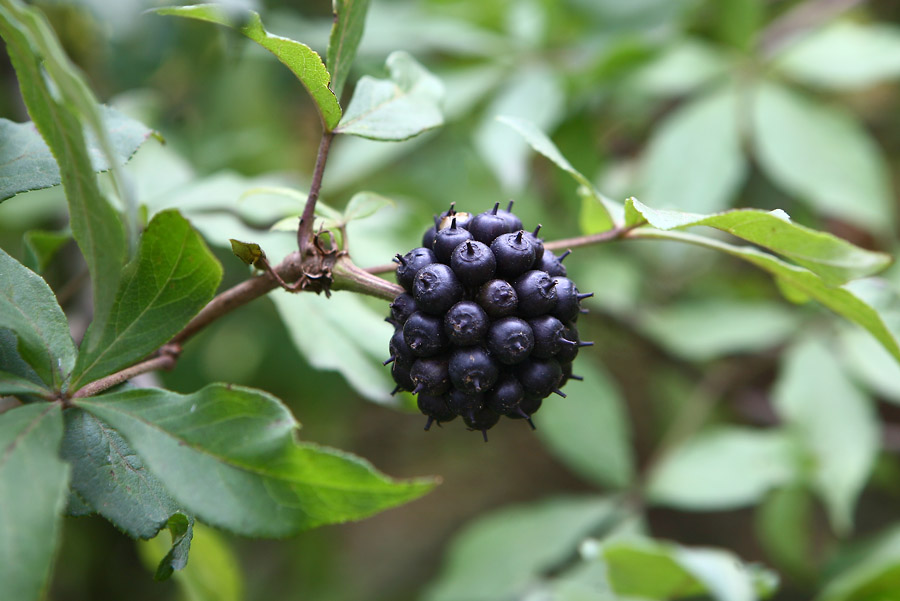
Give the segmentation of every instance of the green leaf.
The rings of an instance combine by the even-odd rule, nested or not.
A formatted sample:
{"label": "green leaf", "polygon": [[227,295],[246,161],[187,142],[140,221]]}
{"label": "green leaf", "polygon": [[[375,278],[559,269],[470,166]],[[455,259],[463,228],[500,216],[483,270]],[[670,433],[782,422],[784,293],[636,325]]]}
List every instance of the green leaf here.
{"label": "green leaf", "polygon": [[24,234],[23,238],[28,256],[27,265],[38,273],[43,272],[56,255],[60,248],[72,238],[71,232],[67,231],[59,232],[54,232],[39,230],[30,230]]}
{"label": "green leaf", "polygon": [[343,214],[342,221],[345,224],[355,220],[363,219],[372,215],[382,208],[396,206],[393,200],[384,196],[371,192],[363,191],[355,194],[349,201]]}
{"label": "green leaf", "polygon": [[[596,189],[591,181],[575,169],[560,152],[547,135],[531,122],[520,118],[506,115],[497,116],[497,121],[510,127],[520,134],[533,149],[550,160],[561,169],[570,174],[579,185],[579,194],[587,206],[582,211],[582,225],[589,228],[590,233],[604,231],[615,226],[617,221],[613,218],[621,211],[621,206],[604,196]],[[589,216],[584,215],[589,212]]]}
{"label": "green leaf", "polygon": [[393,481],[374,470],[370,464],[350,454],[293,440],[298,423],[280,401],[265,393],[244,388],[213,384],[189,396],[158,389],[138,389],[78,400],[76,404],[119,430],[172,495],[190,513],[205,522],[246,536],[283,537],[320,525],[359,519],[422,496],[435,485],[432,480]]}
{"label": "green leaf", "polygon": [[795,448],[790,439],[780,432],[762,431],[733,427],[723,427],[695,436],[671,451],[652,472],[648,486],[648,495],[655,503],[685,509],[706,511],[732,509],[755,503],[772,488],[790,481],[797,475]]}
{"label": "green leaf", "polygon": [[167,7],[155,9],[156,14],[177,16],[219,24],[238,31],[270,52],[294,73],[310,94],[317,108],[324,127],[328,131],[332,131],[341,119],[341,108],[335,95],[328,86],[331,77],[320,56],[306,45],[296,41],[269,33],[264,27],[258,13],[249,10],[227,9],[217,4],[201,4],[190,6]]}
{"label": "green leaf", "polygon": [[364,26],[369,5],[369,0],[333,0],[333,11],[335,16],[329,39],[327,54],[327,66],[332,76],[331,88],[335,95],[339,99],[363,34]]}
{"label": "green leaf", "polygon": [[37,384],[26,378],[4,371],[0,370],[0,396],[9,395],[16,395],[20,394],[41,396],[47,398],[51,397],[51,391]]}
{"label": "green leaf", "polygon": [[609,500],[594,498],[555,499],[535,504],[496,511],[469,524],[451,543],[441,574],[424,597],[428,601],[488,601],[517,598],[528,589],[547,572],[559,566],[573,555],[578,544],[582,539],[608,524],[619,511]]}
{"label": "green leaf", "polygon": [[865,328],[900,362],[900,340],[885,321],[886,312],[900,310],[900,298],[895,294],[888,299],[881,299],[883,304],[876,306],[864,291],[877,286],[875,278],[856,280],[842,286],[830,286],[819,277],[806,269],[788,264],[768,254],[751,247],[739,247],[708,238],[681,232],[639,228],[630,232],[630,237],[676,240],[720,251],[745,260],[771,273],[788,286],[793,294],[801,294],[816,300],[836,313]]}
{"label": "green leaf", "polygon": [[[0,35],[6,42],[6,47],[19,81],[19,87],[27,109],[35,125],[56,159],[69,208],[70,226],[90,271],[94,302],[94,319],[102,321],[107,315],[115,294],[127,250],[125,231],[120,217],[100,191],[81,120],[89,125],[107,156],[115,156],[103,125],[98,104],[81,77],[66,57],[47,22],[36,9],[26,7],[16,0],[5,0],[0,7]],[[107,164],[116,165],[115,158]]]}
{"label": "green leaf", "polygon": [[826,214],[878,232],[888,231],[893,221],[894,209],[889,184],[888,170],[877,144],[852,116],[837,109],[820,104],[778,85],[768,83],[757,88],[752,104],[753,110],[752,121],[756,154],[762,169],[774,182]]}
{"label": "green leaf", "polygon": [[[61,183],[60,170],[50,149],[32,122],[19,123],[0,118],[0,202],[20,193],[55,186]],[[109,107],[101,106],[100,110],[104,126],[107,130],[119,164],[125,164],[144,142],[152,136],[153,132],[142,124]],[[96,172],[107,171],[110,167],[108,161],[96,136],[88,128],[83,135],[93,168]]]}
{"label": "green leaf", "polygon": [[258,244],[250,242],[242,242],[234,239],[230,239],[233,254],[247,265],[256,265],[260,259],[265,259],[265,253]]}
{"label": "green leaf", "polygon": [[364,76],[359,80],[343,117],[335,129],[335,133],[348,134],[377,140],[398,141],[410,138],[445,123],[439,105],[444,93],[444,85],[406,52],[398,51],[388,56],[386,63],[390,76],[388,80]]}
{"label": "green leaf", "polygon": [[816,597],[816,601],[866,601],[889,600],[897,593],[897,583],[900,578],[900,526],[894,526],[874,539],[859,559],[843,570],[827,584],[821,594]]}
{"label": "green leaf", "polygon": [[865,332],[856,328],[847,327],[841,331],[839,354],[848,369],[857,380],[873,393],[895,404],[900,405],[900,365],[883,346]]}
{"label": "green leaf", "polygon": [[811,497],[803,485],[790,485],[772,492],[758,508],[755,517],[757,538],[768,556],[780,570],[788,572],[793,578],[807,581],[814,577],[816,568],[812,545],[815,532],[813,522],[813,506]]}
{"label": "green leaf", "polygon": [[24,379],[42,388],[45,387],[40,377],[35,371],[21,356],[18,351],[18,340],[14,332],[6,328],[0,327],[0,368],[13,376]]}
{"label": "green leaf", "polygon": [[160,561],[154,579],[158,581],[167,580],[175,571],[184,569],[188,562],[188,555],[193,537],[194,519],[181,513],[175,513],[168,521],[166,526],[171,536],[171,547],[164,557]]}
{"label": "green leaf", "polygon": [[631,81],[641,90],[655,95],[666,96],[678,96],[688,94],[711,80],[725,73],[729,65],[720,48],[711,45],[696,39],[683,39],[676,42],[662,51],[659,57],[649,64],[635,72]]}
{"label": "green leaf", "polygon": [[[75,364],[76,351],[70,335],[68,323],[52,291],[42,278],[25,267],[0,249],[0,328],[7,328],[18,336],[18,352],[50,388],[58,391]],[[0,363],[0,368],[9,369],[5,363]]]}
{"label": "green leaf", "polygon": [[60,533],[60,517],[65,508],[68,473],[68,466],[57,457],[63,431],[61,411],[59,404],[33,403],[12,409],[0,415],[0,522],[3,526],[0,530],[0,598],[19,601],[36,601],[44,597]]}
{"label": "green leaf", "polygon": [[[172,579],[181,591],[182,597],[189,601],[242,601],[244,597],[240,563],[219,533],[199,523],[193,523],[192,554],[191,559],[184,569],[175,573]],[[139,541],[137,546],[140,557],[148,569],[155,572],[171,550],[171,546],[166,536],[159,536],[149,541]]]}
{"label": "green leaf", "polygon": [[634,461],[631,450],[629,426],[620,392],[605,372],[589,362],[583,360],[576,363],[575,373],[584,377],[584,382],[573,381],[566,389],[567,398],[562,402],[545,403],[541,411],[535,418],[538,435],[554,454],[575,472],[589,480],[605,486],[624,488],[630,483],[634,473]]}
{"label": "green leaf", "polygon": [[78,497],[132,538],[152,539],[180,508],[159,480],[147,469],[142,459],[114,429],[94,416],[79,409],[70,409],[65,412],[65,430],[60,456],[72,465],[71,487]]}
{"label": "green leaf", "polygon": [[103,330],[90,329],[78,357],[72,387],[95,380],[134,363],[166,342],[184,326],[213,296],[222,277],[222,269],[199,235],[177,211],[168,210],[155,214],[142,237],[137,256],[125,269],[111,314]]}
{"label": "green leaf", "polygon": [[868,276],[883,270],[893,261],[887,254],[865,250],[831,234],[820,232],[792,222],[787,214],[780,210],[770,212],[754,209],[737,209],[713,215],[702,215],[673,211],[652,209],[634,198],[626,200],[626,224],[634,225],[646,222],[658,229],[667,230],[696,226],[708,226],[728,233],[778,253],[822,277],[828,284],[840,284],[852,279]]}
{"label": "green leaf", "polygon": [[747,165],[742,152],[738,117],[739,95],[733,88],[722,88],[706,94],[679,107],[656,128],[648,143],[641,163],[641,196],[654,205],[704,213],[719,211],[730,205],[738,189],[746,177]]}
{"label": "green leaf", "polygon": [[865,24],[848,21],[841,21],[822,28],[812,28],[807,35],[782,50],[773,62],[776,68],[801,82],[826,88],[842,90],[863,88],[900,76],[900,27],[884,23]]}
{"label": "green leaf", "polygon": [[852,516],[856,500],[868,479],[879,449],[880,426],[870,401],[850,381],[824,341],[810,339],[797,344],[789,350],[773,392],[775,408],[813,460],[813,485],[825,503],[832,524],[839,533],[846,534],[852,527]]}

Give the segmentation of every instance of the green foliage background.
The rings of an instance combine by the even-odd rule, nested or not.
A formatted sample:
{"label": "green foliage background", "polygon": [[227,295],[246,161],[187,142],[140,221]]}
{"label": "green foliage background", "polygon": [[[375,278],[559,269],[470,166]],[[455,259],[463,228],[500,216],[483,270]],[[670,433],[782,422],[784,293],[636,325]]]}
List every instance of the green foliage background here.
{"label": "green foliage background", "polygon": [[[596,346],[581,353],[575,368],[586,380],[537,414],[538,435],[511,421],[492,431],[489,446],[457,423],[423,433],[424,417],[391,405],[389,376],[376,363],[387,354],[386,303],[340,293],[331,298],[275,295],[225,317],[188,344],[176,370],[157,376],[171,390],[188,395],[215,381],[260,388],[284,400],[302,425],[302,438],[354,452],[397,478],[439,474],[443,483],[423,499],[360,522],[319,528],[286,540],[254,541],[196,525],[188,568],[167,583],[152,582],[152,570],[168,549],[168,535],[137,545],[99,517],[67,518],[49,597],[53,599],[499,599],[607,599],[599,558],[615,570],[614,590],[648,598],[753,598],[734,582],[765,588],[768,573],[730,574],[730,556],[658,543],[597,545],[592,539],[641,532],[684,545],[720,547],[782,575],[777,599],[874,599],[899,593],[900,367],[867,332],[816,305],[787,302],[816,294],[727,255],[669,241],[625,242],[578,249],[566,263],[581,289],[596,293],[579,325]],[[345,229],[351,253],[360,266],[377,265],[414,246],[433,215],[450,205],[477,212],[511,196],[526,224],[542,223],[547,240],[596,232],[603,218],[568,175],[532,151],[521,135],[494,117],[508,114],[545,130],[569,162],[609,199],[639,198],[652,225],[666,230],[664,208],[706,214],[734,207],[785,210],[793,221],[896,256],[900,127],[900,12],[894,2],[868,1],[779,38],[779,18],[803,3],[754,0],[508,0],[373,0],[357,58],[340,99],[344,107],[362,76],[386,77],[385,58],[405,50],[442,81],[444,126],[408,141],[385,143],[346,136],[336,140],[325,174],[322,201],[341,209],[362,189],[394,201]],[[225,268],[223,286],[245,280],[249,271],[228,252],[227,237],[254,240],[298,205],[270,187],[307,188],[322,124],[310,97],[288,70],[248,39],[220,27],[142,12],[157,5],[149,0],[37,0],[99,99],[159,131],[166,145],[125,130],[111,140],[121,154],[144,142],[124,171],[134,196],[154,213],[177,207],[207,240]],[[91,299],[67,286],[83,264],[66,231],[65,197],[59,187],[19,195],[0,205],[0,247],[43,273],[71,319],[85,328]],[[331,24],[330,2],[235,1],[260,12],[268,30],[304,42],[324,56]],[[851,291],[882,309],[888,338],[900,332],[900,270],[894,265],[879,282],[857,281]],[[0,59],[0,118],[28,121],[6,56]],[[838,283],[859,266],[835,261],[826,267]],[[113,334],[97,327],[97,345],[116,343]],[[712,580],[698,576],[697,565],[716,567]],[[640,490],[623,505],[609,495]],[[802,248],[790,256],[806,267]]]}

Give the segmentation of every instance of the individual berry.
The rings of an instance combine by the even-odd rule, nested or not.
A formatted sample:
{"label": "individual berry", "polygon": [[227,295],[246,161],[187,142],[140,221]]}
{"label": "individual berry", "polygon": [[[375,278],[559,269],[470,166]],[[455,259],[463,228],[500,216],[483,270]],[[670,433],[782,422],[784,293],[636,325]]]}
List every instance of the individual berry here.
{"label": "individual berry", "polygon": [[497,380],[499,373],[498,365],[491,357],[486,350],[479,346],[457,348],[451,355],[449,367],[449,373],[452,384],[458,390],[468,393],[481,393],[491,388]]}
{"label": "individual berry", "polygon": [[563,374],[561,382],[559,386],[561,388],[570,380],[583,381],[584,379],[582,376],[573,374],[572,372],[573,366],[571,362],[560,362],[561,369]]}
{"label": "individual berry", "polygon": [[465,415],[481,409],[484,402],[484,395],[480,393],[467,393],[453,388],[446,396],[446,402],[450,410],[459,415]]}
{"label": "individual berry", "polygon": [[462,415],[465,424],[472,430],[476,430],[481,431],[484,441],[488,442],[487,430],[495,426],[501,417],[486,407],[482,407],[481,409]]}
{"label": "individual berry", "polygon": [[536,430],[532,417],[541,407],[543,399],[535,397],[529,398],[527,395],[520,403],[516,411],[507,415],[507,417],[514,419],[526,419],[532,430]]}
{"label": "individual berry", "polygon": [[397,360],[411,362],[416,359],[405,340],[402,327],[397,327],[389,343],[390,358],[383,363],[385,365]]}
{"label": "individual berry", "polygon": [[551,252],[544,252],[539,262],[536,262],[536,269],[537,269],[547,272],[551,277],[560,276],[565,277],[567,273],[566,267],[561,263],[572,251],[568,250],[558,256],[555,255]]}
{"label": "individual berry", "polygon": [[430,248],[415,248],[403,256],[397,254],[394,260],[398,265],[396,269],[397,282],[409,293],[412,289],[413,283],[415,276],[421,268],[436,262],[435,254]]}
{"label": "individual berry", "polygon": [[450,391],[449,368],[449,363],[446,355],[427,358],[419,358],[412,365],[410,369],[410,378],[415,385],[411,392],[415,394],[423,393],[431,395],[440,395]]}
{"label": "individual berry", "polygon": [[402,326],[411,314],[417,310],[414,299],[409,293],[404,293],[397,296],[390,305],[391,313],[391,317],[397,326]]}
{"label": "individual berry", "polygon": [[530,270],[535,261],[534,246],[525,237],[525,232],[521,229],[516,232],[503,234],[494,239],[490,248],[496,258],[497,274],[502,277],[509,278],[518,276],[526,271]]}
{"label": "individual berry", "polygon": [[489,320],[487,314],[477,303],[470,301],[460,301],[448,310],[444,319],[444,330],[451,343],[460,346],[469,346],[477,344],[483,340],[489,328]]}
{"label": "individual berry", "polygon": [[538,234],[542,226],[540,224],[531,232],[525,232],[524,236],[532,245],[535,251],[535,263],[540,262],[545,252],[544,249],[543,240],[538,237]]}
{"label": "individual berry", "polygon": [[497,214],[506,220],[510,232],[514,232],[523,228],[523,223],[519,217],[512,213],[512,211],[514,200],[510,200],[506,210],[498,209]]}
{"label": "individual berry", "polygon": [[461,299],[463,292],[462,286],[451,268],[441,263],[432,263],[419,270],[413,282],[412,293],[417,305],[421,311],[436,315],[440,315]]}
{"label": "individual berry", "polygon": [[576,357],[580,348],[587,346],[593,346],[594,342],[584,342],[580,340],[577,328],[572,323],[564,328],[561,340],[562,345],[556,357],[559,362],[572,362]]}
{"label": "individual berry", "polygon": [[494,205],[493,210],[481,213],[472,218],[468,225],[468,230],[472,235],[474,239],[485,244],[490,245],[497,236],[512,231],[512,223],[506,218],[502,214],[498,214],[499,206],[499,202]]}
{"label": "individual berry", "polygon": [[538,358],[547,359],[552,357],[558,353],[563,345],[562,341],[565,327],[561,321],[550,315],[543,315],[530,319],[528,322],[534,334],[534,346],[531,356]]}
{"label": "individual berry", "polygon": [[438,230],[435,235],[433,246],[433,250],[437,260],[445,264],[449,264],[452,253],[458,245],[468,240],[473,239],[473,235],[469,230],[459,227],[456,218],[452,218],[450,227]]}
{"label": "individual berry", "polygon": [[485,395],[485,405],[496,413],[504,415],[515,413],[519,405],[524,398],[524,390],[520,382],[511,373],[503,373],[499,378],[497,382]]}
{"label": "individual berry", "polygon": [[424,232],[422,239],[422,247],[432,249],[437,229],[436,226],[432,226]]}
{"label": "individual berry", "polygon": [[516,311],[518,303],[518,298],[515,289],[507,280],[495,279],[487,282],[480,288],[476,296],[476,300],[489,316],[494,319],[511,315]]}
{"label": "individual berry", "polygon": [[444,395],[430,395],[422,393],[417,396],[417,404],[420,411],[429,418],[424,429],[429,430],[433,422],[438,422],[438,424],[451,421],[458,415],[449,409]]}
{"label": "individual berry", "polygon": [[415,386],[415,385],[411,378],[410,371],[412,366],[412,362],[394,360],[391,366],[391,375],[397,385],[391,393],[392,396],[401,390],[411,391]]}
{"label": "individual berry", "polygon": [[402,332],[404,340],[412,355],[419,357],[426,357],[435,355],[443,349],[447,342],[446,336],[443,329],[443,324],[440,318],[418,311],[411,315],[404,325]]}
{"label": "individual berry", "polygon": [[557,297],[557,301],[551,312],[552,315],[565,322],[576,320],[581,311],[580,301],[586,298],[592,297],[594,293],[588,293],[580,294],[573,281],[565,277],[557,276],[552,278],[556,285]]}
{"label": "individual berry", "polygon": [[439,230],[450,227],[452,224],[452,220],[455,218],[457,222],[457,227],[467,229],[472,216],[469,212],[455,212],[444,217],[437,223],[437,230]]}
{"label": "individual berry", "polygon": [[562,396],[566,396],[558,390],[562,377],[562,372],[559,362],[554,359],[546,359],[530,358],[515,367],[514,373],[521,383],[525,392],[526,398],[537,398],[542,399],[555,392]]}
{"label": "individual berry", "polygon": [[534,317],[546,313],[552,309],[557,300],[555,285],[550,276],[545,271],[533,270],[525,273],[515,280],[514,285],[518,299],[518,315],[525,317]]}
{"label": "individual berry", "polygon": [[519,363],[526,359],[532,351],[535,341],[532,329],[526,321],[516,317],[505,317],[493,323],[490,328],[487,335],[487,347],[496,359],[504,364],[511,365]]}
{"label": "individual berry", "polygon": [[494,254],[488,246],[476,241],[468,240],[456,247],[451,256],[450,265],[457,277],[464,286],[476,287],[491,279],[495,272],[497,264]]}

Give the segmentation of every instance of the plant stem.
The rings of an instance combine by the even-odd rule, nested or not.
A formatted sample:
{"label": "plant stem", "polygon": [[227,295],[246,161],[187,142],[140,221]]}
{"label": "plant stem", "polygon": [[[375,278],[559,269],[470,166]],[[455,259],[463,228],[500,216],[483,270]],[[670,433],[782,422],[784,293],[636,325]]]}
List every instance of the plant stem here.
{"label": "plant stem", "polygon": [[332,139],[335,134],[327,130],[323,135],[319,146],[311,184],[308,197],[301,218],[297,234],[299,250],[302,256],[309,244],[314,222],[314,214],[321,187],[325,167]]}
{"label": "plant stem", "polygon": [[76,391],[72,398],[82,398],[95,395],[141,374],[162,369],[169,370],[173,368],[177,361],[177,352],[173,346],[173,351],[164,353],[152,358],[136,364],[107,376],[89,383]]}
{"label": "plant stem", "polygon": [[378,277],[367,270],[362,269],[358,267],[345,257],[336,263],[333,270],[334,282],[332,286],[332,290],[343,290],[365,294],[390,301],[403,292],[402,288],[398,285]]}
{"label": "plant stem", "polygon": [[545,250],[555,250],[571,248],[603,243],[628,237],[629,233],[637,226],[621,226],[602,232],[584,236],[558,240],[543,243]]}

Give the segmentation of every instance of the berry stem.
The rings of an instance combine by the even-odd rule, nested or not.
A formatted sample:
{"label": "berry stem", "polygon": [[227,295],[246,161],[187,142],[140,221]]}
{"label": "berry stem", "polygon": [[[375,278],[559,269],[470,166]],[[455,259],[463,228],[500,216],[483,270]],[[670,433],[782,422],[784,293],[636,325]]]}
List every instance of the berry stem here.
{"label": "berry stem", "polygon": [[324,171],[331,143],[335,134],[331,132],[324,132],[319,146],[308,197],[301,217],[297,234],[298,248],[303,256],[310,243],[310,239],[313,227],[315,207],[320,193]]}

